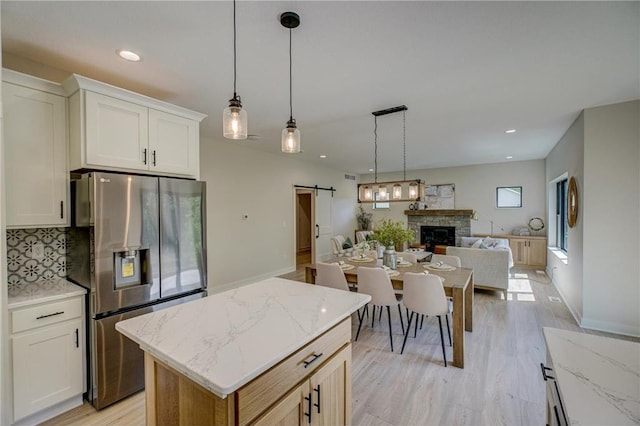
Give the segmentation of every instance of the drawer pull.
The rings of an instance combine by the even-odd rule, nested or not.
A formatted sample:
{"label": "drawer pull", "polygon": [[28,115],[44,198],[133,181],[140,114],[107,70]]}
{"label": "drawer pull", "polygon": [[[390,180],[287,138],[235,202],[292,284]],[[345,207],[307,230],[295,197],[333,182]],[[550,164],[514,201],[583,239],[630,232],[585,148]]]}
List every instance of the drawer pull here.
{"label": "drawer pull", "polygon": [[304,399],[308,402],[308,412],[303,414],[303,415],[308,417],[308,422],[311,423],[312,413],[312,396],[310,392]]}
{"label": "drawer pull", "polygon": [[37,321],[39,319],[47,318],[50,317],[64,314],[64,311],[60,311],[51,314],[43,315],[36,317]]}
{"label": "drawer pull", "polygon": [[79,348],[79,330],[77,327],[75,330],[75,340],[76,348]]}
{"label": "drawer pull", "polygon": [[143,150],[143,164],[146,165],[147,165],[147,150],[145,147]]}
{"label": "drawer pull", "polygon": [[544,366],[544,364],[542,363],[540,363],[542,375],[545,382],[546,381],[549,379],[555,380],[556,379],[552,376],[547,375],[546,372],[547,370],[552,371],[552,369],[548,367]]}
{"label": "drawer pull", "polygon": [[319,353],[321,354],[316,354],[312,355],[310,360],[308,361],[303,361],[304,367],[305,368],[306,368],[313,363],[318,359],[323,356],[323,353]]}

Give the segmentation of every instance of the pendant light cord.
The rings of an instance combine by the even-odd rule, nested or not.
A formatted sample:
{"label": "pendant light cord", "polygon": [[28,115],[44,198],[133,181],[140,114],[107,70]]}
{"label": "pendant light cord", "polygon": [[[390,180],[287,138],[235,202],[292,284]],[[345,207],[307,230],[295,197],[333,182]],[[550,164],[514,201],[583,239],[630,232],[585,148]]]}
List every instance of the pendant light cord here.
{"label": "pendant light cord", "polygon": [[236,0],[234,0],[233,3],[233,36],[234,44],[233,42],[234,62],[234,99],[238,98],[237,97],[236,88]]}
{"label": "pendant light cord", "polygon": [[290,72],[290,121],[293,121],[292,110],[292,30],[293,29],[289,28],[289,32],[290,40],[289,46]]}
{"label": "pendant light cord", "polygon": [[405,111],[403,111],[403,180],[407,181],[406,180],[406,130],[405,115]]}
{"label": "pendant light cord", "polygon": [[377,116],[374,116],[374,183],[377,183]]}

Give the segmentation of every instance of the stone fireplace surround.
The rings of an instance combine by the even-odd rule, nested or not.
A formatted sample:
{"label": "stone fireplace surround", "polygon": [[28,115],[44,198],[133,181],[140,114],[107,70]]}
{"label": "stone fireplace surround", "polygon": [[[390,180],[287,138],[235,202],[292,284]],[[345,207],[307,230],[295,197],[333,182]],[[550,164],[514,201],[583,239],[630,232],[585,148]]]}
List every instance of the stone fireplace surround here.
{"label": "stone fireplace surround", "polygon": [[455,227],[455,245],[460,247],[461,237],[467,237],[471,236],[470,223],[473,210],[428,210],[405,210],[405,213],[408,217],[408,227],[414,232],[414,241],[419,242],[421,235],[421,226],[451,226]]}

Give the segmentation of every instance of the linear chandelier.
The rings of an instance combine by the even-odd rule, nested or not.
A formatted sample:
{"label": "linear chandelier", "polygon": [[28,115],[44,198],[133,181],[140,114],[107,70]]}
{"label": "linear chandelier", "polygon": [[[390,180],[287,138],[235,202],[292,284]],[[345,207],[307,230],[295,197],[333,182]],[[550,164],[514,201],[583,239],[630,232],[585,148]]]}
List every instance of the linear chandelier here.
{"label": "linear chandelier", "polygon": [[[378,202],[420,201],[422,182],[420,179],[406,180],[406,129],[405,112],[409,109],[404,105],[399,106],[372,112],[374,116],[374,183],[362,183],[358,184],[358,202],[363,203]],[[379,116],[395,113],[403,112],[403,180],[399,181],[378,182],[377,169],[377,165],[378,161],[377,156],[377,120]],[[389,192],[389,187],[391,187],[391,195]]]}

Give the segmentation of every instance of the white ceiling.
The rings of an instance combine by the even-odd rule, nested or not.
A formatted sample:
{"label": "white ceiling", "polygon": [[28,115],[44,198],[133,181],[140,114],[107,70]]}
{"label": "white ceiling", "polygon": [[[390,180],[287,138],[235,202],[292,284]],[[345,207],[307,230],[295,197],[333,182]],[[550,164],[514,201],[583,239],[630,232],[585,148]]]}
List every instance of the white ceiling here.
{"label": "white ceiling", "polygon": [[[331,165],[348,173],[367,173],[373,166],[373,118],[371,111],[406,104],[406,170],[544,158],[583,108],[640,98],[640,2],[530,2],[240,1],[237,5],[238,51],[238,92],[249,115],[249,133],[259,135],[259,140],[232,142],[280,154],[280,134],[288,119],[288,31],[279,24],[279,13],[290,10],[300,13],[301,26],[293,31],[293,113],[301,130],[303,152],[296,157]],[[233,93],[232,66],[232,1],[12,2],[2,0],[2,48],[5,53],[62,70],[81,74],[208,114],[200,129],[203,136],[221,140],[221,114]],[[402,171],[402,114],[393,114],[378,119],[378,172]],[[134,49],[144,57],[141,63],[128,63],[115,55],[116,49]],[[519,132],[509,135],[504,130],[515,127]]]}

